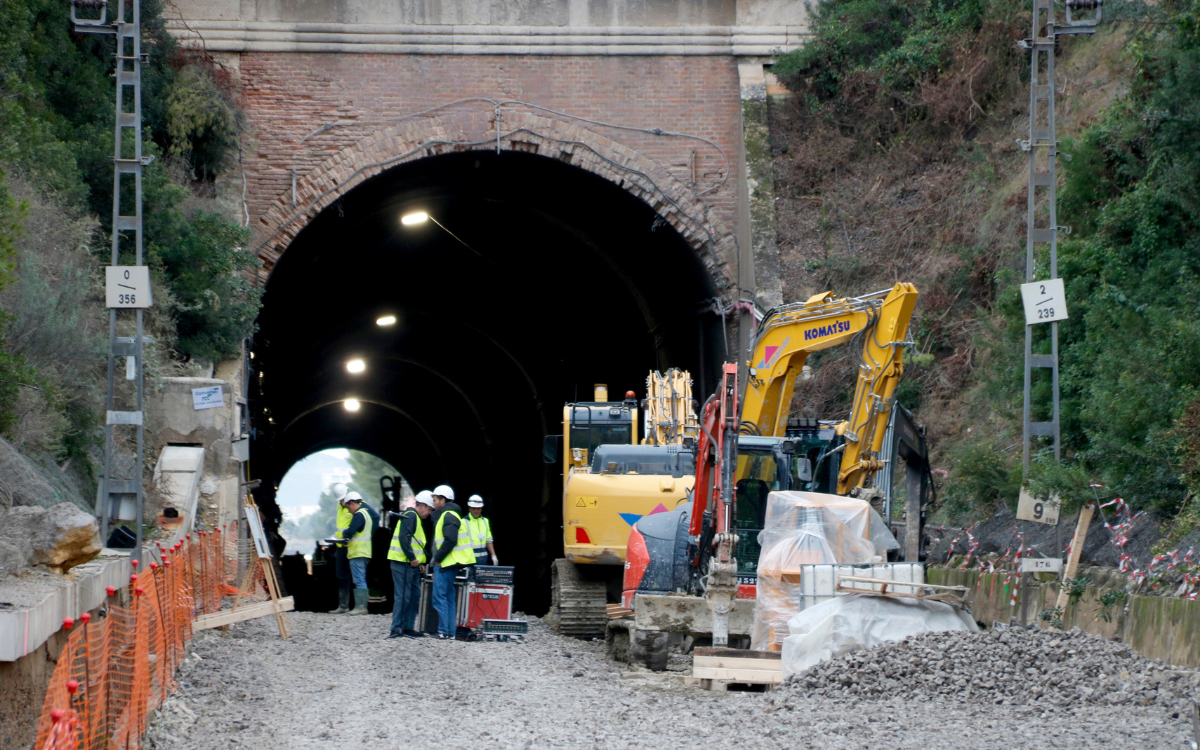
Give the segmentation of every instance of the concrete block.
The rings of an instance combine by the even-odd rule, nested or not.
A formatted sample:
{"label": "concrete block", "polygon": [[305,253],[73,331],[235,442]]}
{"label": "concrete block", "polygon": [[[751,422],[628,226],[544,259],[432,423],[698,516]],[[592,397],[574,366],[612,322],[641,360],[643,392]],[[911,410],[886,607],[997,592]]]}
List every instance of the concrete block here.
{"label": "concrete block", "polygon": [[197,472],[203,467],[203,448],[174,446],[168,446],[161,451],[158,472]]}
{"label": "concrete block", "polygon": [[[639,594],[634,598],[635,626],[638,630],[671,632],[695,635],[710,635],[712,631],[712,614],[705,600],[699,597],[676,595],[657,595]],[[749,636],[753,627],[755,601],[737,599],[729,616],[729,635]]]}
{"label": "concrete block", "polygon": [[12,577],[0,582],[0,600],[10,603],[8,607],[0,608],[0,661],[14,661],[38,648],[62,628],[62,618],[78,616],[99,606],[106,598],[105,587],[120,587],[128,584],[130,570],[127,553],[104,551],[96,560],[76,566],[69,576],[46,574],[40,577]]}

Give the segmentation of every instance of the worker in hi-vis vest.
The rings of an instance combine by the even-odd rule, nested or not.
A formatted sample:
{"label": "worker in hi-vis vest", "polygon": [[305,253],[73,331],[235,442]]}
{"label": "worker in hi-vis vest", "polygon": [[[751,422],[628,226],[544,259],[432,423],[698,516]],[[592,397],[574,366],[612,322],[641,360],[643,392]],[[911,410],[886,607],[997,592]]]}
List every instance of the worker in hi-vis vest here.
{"label": "worker in hi-vis vest", "polygon": [[438,639],[450,639],[455,637],[457,624],[457,600],[455,586],[455,578],[464,565],[474,564],[474,553],[468,536],[462,526],[461,508],[454,502],[454,490],[446,485],[440,485],[433,490],[434,507],[437,512],[434,535],[433,566],[433,587],[432,592],[433,604],[438,616]]}
{"label": "worker in hi-vis vest", "polygon": [[347,556],[354,585],[353,596],[355,605],[348,614],[355,615],[368,614],[368,603],[367,570],[372,554],[372,537],[374,528],[378,525],[378,515],[364,502],[358,492],[350,492],[345,496],[344,505],[351,512],[352,516],[349,526],[343,531],[339,531],[337,537],[348,540],[346,546]]}
{"label": "worker in hi-vis vest", "polygon": [[476,564],[485,565],[490,560],[492,565],[498,565],[498,559],[495,553],[492,534],[489,519],[482,515],[484,501],[480,495],[476,494],[470,497],[467,503],[469,516],[463,519],[469,537],[471,541]]}
{"label": "worker in hi-vis vest", "polygon": [[419,638],[425,635],[413,626],[419,607],[421,592],[420,583],[427,557],[427,542],[423,523],[432,513],[434,500],[431,492],[426,490],[417,494],[415,501],[406,501],[401,507],[401,513],[392,538],[388,556],[392,573],[394,602],[389,639],[402,637]]}
{"label": "worker in hi-vis vest", "polygon": [[[339,614],[347,613],[350,609],[351,593],[353,586],[345,544],[340,543],[335,545],[335,574],[338,586],[339,607],[333,612]],[[349,491],[348,486],[340,482],[331,486],[331,491],[337,503],[335,529],[335,535],[339,536],[349,527],[353,514],[344,506],[344,501]]]}

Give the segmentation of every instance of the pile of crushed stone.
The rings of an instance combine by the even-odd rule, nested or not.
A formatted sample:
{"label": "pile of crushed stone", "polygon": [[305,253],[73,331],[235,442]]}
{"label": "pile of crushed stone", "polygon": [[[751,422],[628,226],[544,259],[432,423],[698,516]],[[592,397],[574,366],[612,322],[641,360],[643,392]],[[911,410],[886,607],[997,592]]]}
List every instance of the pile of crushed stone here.
{"label": "pile of crushed stone", "polygon": [[1018,706],[1157,705],[1173,712],[1183,710],[1188,699],[1200,694],[1200,670],[1181,668],[1139,656],[1126,644],[1106,640],[1075,629],[1069,632],[1011,629],[976,632],[944,632],[923,634],[867,650],[848,653],[821,663],[789,679],[776,696],[776,702],[803,696],[915,699]]}

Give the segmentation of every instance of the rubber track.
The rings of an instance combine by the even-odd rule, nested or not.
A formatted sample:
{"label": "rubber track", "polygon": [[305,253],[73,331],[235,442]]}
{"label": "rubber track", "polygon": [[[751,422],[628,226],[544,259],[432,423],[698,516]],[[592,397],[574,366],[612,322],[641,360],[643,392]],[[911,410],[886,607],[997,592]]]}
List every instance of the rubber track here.
{"label": "rubber track", "polygon": [[552,571],[552,587],[551,622],[553,630],[561,635],[579,638],[602,637],[607,627],[606,588],[604,582],[592,582],[581,579],[574,564],[564,559],[554,560]]}

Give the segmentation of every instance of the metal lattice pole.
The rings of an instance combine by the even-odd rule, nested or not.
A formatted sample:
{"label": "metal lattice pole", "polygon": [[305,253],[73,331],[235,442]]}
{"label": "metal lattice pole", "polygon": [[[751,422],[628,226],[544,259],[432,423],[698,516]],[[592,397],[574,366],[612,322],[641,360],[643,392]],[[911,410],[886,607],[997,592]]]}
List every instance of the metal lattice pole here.
{"label": "metal lattice pole", "polygon": [[[144,308],[150,306],[149,279],[143,260],[142,171],[152,159],[142,155],[141,64],[146,61],[141,50],[140,0],[117,0],[115,17],[108,21],[108,3],[92,0],[73,0],[71,14],[77,32],[114,35],[116,41],[113,205],[112,222],[111,265],[106,274],[106,304],[110,309],[108,372],[105,429],[105,460],[97,507],[103,541],[107,542],[111,520],[134,521],[137,541],[131,559],[140,560],[142,539],[144,448],[144,397],[143,336]],[[116,358],[126,357],[126,379],[136,382],[132,409],[118,409],[116,387]],[[114,440],[114,428],[132,426],[136,432],[135,456],[120,455],[120,444]],[[117,337],[118,309],[136,309],[136,336]],[[133,238],[135,266],[119,266],[123,239],[127,241]],[[127,193],[129,176],[133,182],[131,213],[123,213],[123,192]],[[122,503],[131,495],[134,506],[122,515]],[[98,13],[98,17],[81,18],[79,13]]]}
{"label": "metal lattice pole", "polygon": [[[1059,231],[1068,229],[1058,226],[1056,204],[1057,179],[1056,168],[1058,156],[1055,115],[1055,48],[1057,34],[1093,34],[1100,19],[1101,0],[1068,0],[1065,5],[1066,18],[1064,25],[1056,25],[1053,0],[1033,0],[1032,37],[1021,42],[1021,46],[1030,50],[1029,140],[1020,142],[1021,148],[1028,153],[1028,182],[1026,260],[1026,284],[1036,281],[1036,249],[1039,244],[1049,244],[1049,279],[1058,279],[1057,244]],[[1023,467],[1027,471],[1030,463],[1032,442],[1035,437],[1052,437],[1056,462],[1061,459],[1061,448],[1058,327],[1057,319],[1050,321],[1051,354],[1033,354],[1034,325],[1027,320],[1025,334],[1023,424]],[[1033,369],[1050,369],[1052,379],[1052,415],[1050,421],[1033,421],[1031,402]],[[1044,226],[1037,225],[1038,189],[1044,191],[1047,204],[1047,220]],[[1077,21],[1072,18],[1072,10],[1095,10],[1091,18]],[[1039,156],[1045,153],[1045,170],[1039,169]]]}

